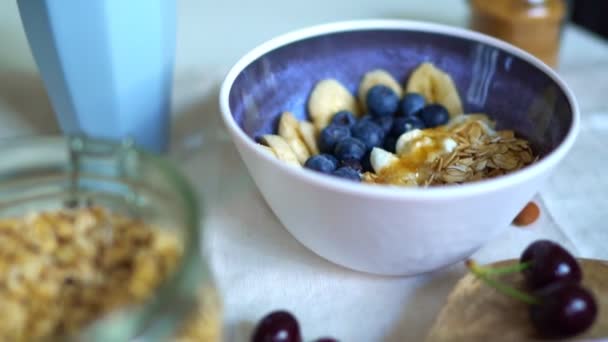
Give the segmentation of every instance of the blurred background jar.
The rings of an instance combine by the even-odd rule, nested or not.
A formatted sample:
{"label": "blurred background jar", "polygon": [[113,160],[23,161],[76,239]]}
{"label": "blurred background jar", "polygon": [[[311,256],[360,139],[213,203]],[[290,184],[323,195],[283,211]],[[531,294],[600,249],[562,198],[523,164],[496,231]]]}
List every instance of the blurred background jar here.
{"label": "blurred background jar", "polygon": [[562,25],[566,17],[568,7],[565,0],[470,0],[471,14],[469,26],[473,29],[506,41],[531,53],[552,67],[557,66],[560,41],[560,36]]}
{"label": "blurred background jar", "polygon": [[[132,141],[126,140],[121,143],[87,138],[54,136],[50,137],[29,137],[0,140],[0,227],[5,231],[15,219],[42,212],[53,227],[60,226],[49,219],[55,212],[70,218],[62,209],[83,210],[96,207],[120,216],[123,222],[141,222],[147,227],[155,227],[163,236],[176,238],[163,241],[163,245],[173,247],[169,242],[176,241],[180,257],[170,272],[163,272],[159,263],[149,264],[145,285],[145,297],[126,301],[108,311],[96,303],[87,303],[77,296],[78,306],[64,300],[59,317],[50,317],[42,311],[32,318],[30,307],[12,306],[11,317],[19,317],[18,321],[7,319],[0,324],[0,341],[29,341],[34,339],[23,335],[26,331],[38,340],[61,342],[73,341],[102,342],[124,341],[149,342],[179,341],[184,342],[221,342],[221,325],[222,313],[221,300],[207,262],[202,253],[202,234],[200,201],[187,180],[175,166],[164,158],[146,152],[135,147]],[[111,277],[110,268],[96,270],[97,282],[77,287],[71,286],[71,290],[106,289],[96,297],[110,303],[109,296],[129,291],[129,280],[119,284],[105,280]],[[109,220],[106,225],[94,226],[107,229],[109,238],[103,249],[93,248],[95,258],[103,256],[104,251],[121,248],[123,240],[114,242],[111,238],[116,231]],[[126,279],[136,279],[134,264],[135,254],[142,249],[134,244],[122,256],[124,271],[130,273]],[[36,304],[57,305],[56,298],[72,298],[48,295],[44,297],[49,303],[39,298]],[[75,311],[87,313],[86,318],[71,325],[69,319]],[[6,288],[0,292],[0,305],[22,301],[7,300]],[[54,240],[51,234],[43,240],[30,233],[31,244]],[[50,285],[69,286],[74,284],[79,274],[72,274],[69,282]],[[55,263],[45,264],[46,279],[51,279],[48,274]],[[24,285],[30,298],[35,298],[36,291]],[[0,266],[7,261],[9,254],[0,255]],[[151,250],[139,254],[158,258]],[[27,322],[35,322],[38,329],[34,332]],[[71,239],[60,242],[69,249]],[[66,323],[79,329],[65,329]],[[45,252],[50,259],[55,254]],[[85,235],[79,241],[87,242]],[[14,339],[15,334],[24,338]],[[106,284],[99,288],[94,284]],[[126,234],[116,235],[123,239]]]}

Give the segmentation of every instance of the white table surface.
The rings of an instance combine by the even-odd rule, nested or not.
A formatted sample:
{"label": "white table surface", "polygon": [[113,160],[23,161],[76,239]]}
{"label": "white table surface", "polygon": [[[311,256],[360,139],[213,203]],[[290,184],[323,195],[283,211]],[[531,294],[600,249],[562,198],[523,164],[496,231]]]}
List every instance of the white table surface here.
{"label": "white table surface", "polygon": [[[265,313],[278,308],[286,308],[298,315],[306,341],[324,335],[331,335],[345,341],[418,341],[422,339],[451,287],[464,271],[461,265],[424,276],[405,278],[377,277],[350,271],[331,264],[308,251],[286,232],[262,199],[219,121],[217,102],[218,86],[224,74],[240,55],[257,44],[279,33],[312,24],[344,19],[380,17],[422,19],[463,26],[467,13],[464,1],[330,1],[313,0],[301,2],[271,0],[263,3],[243,0],[235,1],[180,0],[178,4],[179,21],[174,100],[174,118],[171,156],[189,176],[205,203],[205,250],[224,298],[226,341],[246,341],[254,323]],[[564,37],[559,71],[577,95],[583,115],[581,136],[569,156],[536,198],[543,204],[541,219],[527,230],[510,228],[476,253],[475,258],[483,262],[516,257],[530,241],[543,237],[559,241],[580,256],[608,259],[608,195],[608,183],[598,178],[607,171],[608,111],[608,43],[574,27],[567,27]],[[25,40],[14,1],[3,1],[0,5],[0,137],[58,132],[57,126]]]}

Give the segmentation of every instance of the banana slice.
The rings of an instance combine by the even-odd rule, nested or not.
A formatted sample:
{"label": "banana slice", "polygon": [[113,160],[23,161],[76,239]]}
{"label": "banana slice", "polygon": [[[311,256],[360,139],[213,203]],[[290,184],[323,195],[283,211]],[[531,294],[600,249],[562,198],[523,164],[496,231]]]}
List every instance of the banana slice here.
{"label": "banana slice", "polygon": [[[413,170],[409,168],[402,168],[398,167],[390,170],[384,170],[400,160],[399,158],[393,154],[380,148],[373,148],[370,157],[370,162],[377,176],[376,179],[372,178],[366,181],[374,183],[391,184],[397,184],[405,186],[414,186],[418,185],[418,178],[416,170]],[[380,173],[380,172],[385,171],[387,172]]]}
{"label": "banana slice", "polygon": [[311,156],[304,142],[298,138],[299,139],[294,139],[286,140],[296,157],[300,165],[304,165],[304,164],[310,157]]}
{"label": "banana slice", "polygon": [[311,154],[311,155],[315,155],[320,153],[317,142],[317,137],[316,130],[313,124],[308,121],[300,121],[299,123],[298,130],[301,137]]}
{"label": "banana slice", "polygon": [[280,136],[284,138],[295,154],[299,162],[302,166],[310,156],[310,153],[306,145],[300,136],[299,131],[299,122],[292,113],[288,112],[284,112],[281,117],[279,123],[279,127],[278,132]]}
{"label": "banana slice", "polygon": [[398,158],[393,154],[387,151],[380,148],[374,147],[371,152],[370,157],[370,162],[375,172],[378,173],[382,170],[398,160]]}
{"label": "banana slice", "polygon": [[[416,129],[402,134],[397,140],[396,151],[399,156],[407,156],[424,157],[420,162],[431,162],[436,158],[443,154],[450,153],[459,145],[454,139],[440,135],[429,135],[424,131]],[[423,152],[421,155],[418,151]]]}
{"label": "banana slice", "polygon": [[300,164],[296,155],[289,145],[281,136],[275,135],[264,135],[262,138],[263,142],[264,142],[271,148],[278,159],[287,162],[289,165],[300,166]]}
{"label": "banana slice", "polygon": [[399,136],[396,145],[395,149],[398,155],[404,155],[410,153],[417,147],[420,147],[415,145],[420,145],[422,139],[424,138],[422,130],[418,129],[415,129],[410,131],[406,132]]}
{"label": "banana slice", "polygon": [[358,91],[358,97],[364,111],[367,111],[366,100],[367,92],[373,87],[377,85],[382,85],[386,86],[390,88],[401,98],[403,91],[399,83],[393,78],[391,74],[384,70],[380,69],[376,69],[366,73],[363,77],[360,83]]}
{"label": "banana slice", "polygon": [[320,130],[326,127],[329,123],[334,114],[342,110],[352,111],[355,115],[359,115],[359,109],[355,97],[343,86],[337,81],[333,79],[327,79],[319,82],[314,88],[308,100],[308,106],[309,114],[316,128]]}
{"label": "banana slice", "polygon": [[299,139],[298,128],[299,124],[298,121],[292,113],[288,112],[284,112],[281,116],[279,122],[278,132],[280,136],[287,140],[292,139]]}
{"label": "banana slice", "polygon": [[450,112],[450,117],[454,117],[463,113],[462,103],[457,90],[451,77],[446,73],[437,68],[432,63],[423,63],[412,72],[406,86],[406,92],[416,92],[422,94],[429,103],[437,103],[443,105]]}
{"label": "banana slice", "polygon": [[276,157],[276,155],[271,147],[265,145],[259,144],[257,145],[266,153],[268,153],[275,157]]}

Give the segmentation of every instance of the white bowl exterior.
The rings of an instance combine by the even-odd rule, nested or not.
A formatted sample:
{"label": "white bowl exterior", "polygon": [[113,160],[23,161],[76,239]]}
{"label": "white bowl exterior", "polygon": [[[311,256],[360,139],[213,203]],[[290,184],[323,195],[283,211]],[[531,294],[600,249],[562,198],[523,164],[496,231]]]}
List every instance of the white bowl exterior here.
{"label": "white bowl exterior", "polygon": [[[533,196],[571,147],[578,131],[579,117],[577,104],[570,90],[552,70],[534,57],[501,41],[470,31],[433,24],[387,20],[365,20],[338,23],[315,27],[282,36],[255,49],[238,62],[228,75],[222,87],[220,98],[223,119],[242,158],[257,186],[273,211],[289,232],[304,245],[319,255],[335,263],[355,270],[384,275],[412,275],[431,271],[461,261],[509,226],[512,220]],[[298,39],[341,30],[368,28],[422,29],[468,37],[502,48],[529,61],[549,75],[565,92],[573,111],[572,125],[566,138],[555,150],[535,164],[517,172],[494,179],[462,185],[427,188],[401,188],[386,186],[361,185],[289,166],[264,152],[238,127],[231,114],[228,98],[232,84],[242,69],[263,53]]]}

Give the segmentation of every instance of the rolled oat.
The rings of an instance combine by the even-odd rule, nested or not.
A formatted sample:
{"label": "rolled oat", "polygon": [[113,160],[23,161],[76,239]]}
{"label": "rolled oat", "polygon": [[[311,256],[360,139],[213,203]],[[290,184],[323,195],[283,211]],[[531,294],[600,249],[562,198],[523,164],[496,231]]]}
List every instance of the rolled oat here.
{"label": "rolled oat", "polygon": [[81,329],[90,322],[119,307],[140,302],[152,294],[156,288],[173,270],[182,254],[182,245],[175,234],[146,225],[143,221],[111,213],[101,207],[89,207],[34,213],[20,218],[0,218],[0,306],[6,314],[0,322],[0,341],[21,341],[54,340],[56,336],[68,335]]}

